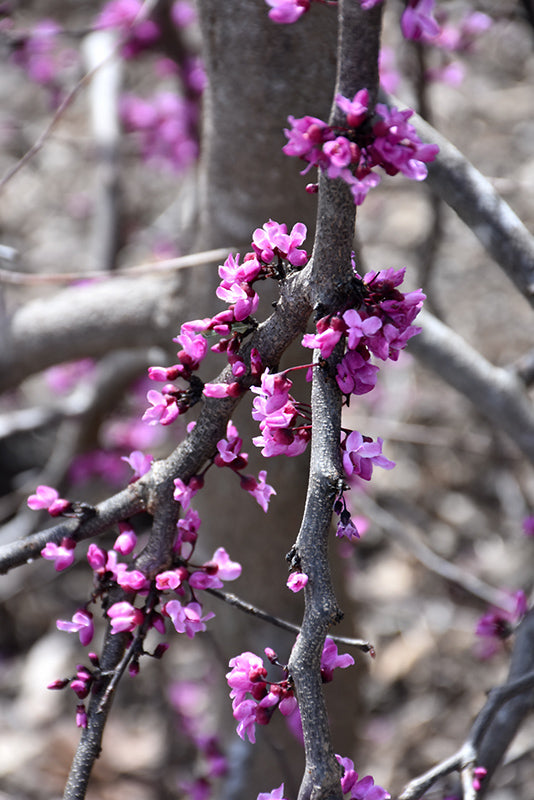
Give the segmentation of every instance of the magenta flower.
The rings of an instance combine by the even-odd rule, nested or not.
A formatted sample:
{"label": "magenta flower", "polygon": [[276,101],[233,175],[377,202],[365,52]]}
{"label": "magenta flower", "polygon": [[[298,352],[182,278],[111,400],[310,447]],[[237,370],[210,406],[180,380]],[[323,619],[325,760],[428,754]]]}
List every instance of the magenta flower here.
{"label": "magenta flower", "polygon": [[59,492],[52,487],[45,485],[39,485],[36,490],[35,494],[29,496],[27,502],[28,507],[33,510],[47,509],[51,516],[58,516],[71,507],[70,502],[59,497]]}
{"label": "magenta flower", "polygon": [[246,651],[235,657],[230,660],[229,664],[231,671],[226,674],[227,682],[231,689],[230,696],[236,703],[241,703],[245,698],[247,692],[261,696],[261,692],[265,689],[265,679],[267,676],[267,671],[261,658],[250,651]]}
{"label": "magenta flower", "polygon": [[163,613],[171,618],[175,628],[180,633],[185,633],[189,638],[193,638],[196,633],[206,631],[206,626],[204,623],[215,616],[214,612],[209,612],[202,618],[202,609],[199,603],[193,602],[183,607],[179,600],[171,600],[164,605],[163,609]]}
{"label": "magenta flower", "polygon": [[248,254],[242,264],[239,264],[239,253],[235,257],[230,253],[223,265],[219,266],[218,271],[221,278],[221,287],[229,288],[236,283],[252,283],[258,276],[262,268],[256,257],[252,254]]}
{"label": "magenta flower", "polygon": [[259,793],[257,799],[258,800],[284,800],[283,796],[284,792],[284,782],[277,788],[268,793]]}
{"label": "magenta flower", "polygon": [[362,123],[368,113],[369,95],[368,89],[364,88],[356,93],[352,101],[338,93],[335,98],[337,106],[347,115],[347,122],[349,126],[356,128]]}
{"label": "magenta flower", "polygon": [[207,339],[201,334],[193,334],[182,326],[180,335],[174,338],[173,341],[182,345],[183,349],[178,352],[178,357],[181,364],[187,367],[191,370],[197,369],[207,353],[208,347]]}
{"label": "magenta flower", "polygon": [[333,677],[333,670],[338,667],[344,669],[354,664],[354,658],[349,654],[345,654],[339,655],[337,646],[333,639],[326,637],[321,658],[321,677],[324,682],[330,682]]}
{"label": "magenta flower", "polygon": [[82,728],[87,728],[87,715],[84,703],[77,705],[76,712],[76,723],[77,727]]}
{"label": "magenta flower", "polygon": [[355,205],[359,206],[363,203],[371,188],[375,188],[380,182],[380,176],[372,172],[368,172],[370,173],[359,178],[351,174],[347,180]]}
{"label": "magenta flower", "polygon": [[372,390],[376,384],[378,367],[369,363],[357,350],[349,350],[337,366],[336,371],[336,380],[341,391],[347,395],[351,394],[362,395]]}
{"label": "magenta flower", "polygon": [[323,121],[315,117],[307,116],[300,118],[289,116],[288,119],[292,129],[284,129],[284,133],[289,142],[282,148],[286,155],[303,158],[311,164],[317,164],[322,156],[322,144],[329,138],[333,138],[330,132],[329,126]]}
{"label": "magenta flower", "polygon": [[346,329],[341,319],[336,315],[331,317],[324,317],[316,322],[317,334],[304,334],[301,344],[307,348],[315,348],[320,350],[322,358],[327,359],[331,354]]}
{"label": "magenta flower", "polygon": [[240,396],[244,390],[238,382],[233,382],[229,383],[206,383],[204,386],[203,393],[206,397],[210,397],[218,399],[221,399],[225,397],[231,397],[235,398]]}
{"label": "magenta flower", "polygon": [[347,167],[349,166],[353,158],[353,149],[349,140],[345,136],[340,136],[325,143],[322,151],[327,160],[326,172],[329,178],[336,178],[342,176]]}
{"label": "magenta flower", "polygon": [[71,633],[78,633],[82,646],[87,646],[92,640],[94,632],[93,615],[85,609],[80,609],[72,616],[72,621],[64,620],[57,620],[56,625],[59,630]]}
{"label": "magenta flower", "polygon": [[269,18],[275,22],[281,24],[290,24],[296,22],[305,12],[309,10],[311,0],[265,0],[271,8],[269,12]]}
{"label": "magenta flower", "polygon": [[179,502],[184,510],[188,509],[192,499],[198,490],[189,484],[186,485],[180,478],[174,479],[175,488],[173,496],[176,501]]}
{"label": "magenta flower", "polygon": [[202,590],[209,589],[217,589],[223,587],[223,583],[216,573],[212,572],[205,572],[198,570],[191,575],[189,579],[189,585],[194,589],[198,589]]}
{"label": "magenta flower", "polygon": [[[150,586],[150,582],[142,572],[138,570],[119,569],[116,575],[116,579],[119,586],[127,591],[138,592],[147,591]],[[126,565],[118,565],[122,567]]]}
{"label": "magenta flower", "polygon": [[534,515],[530,515],[523,520],[523,531],[526,536],[530,537],[534,536]]}
{"label": "magenta flower", "polygon": [[105,570],[107,559],[107,553],[96,545],[93,543],[89,545],[87,556],[87,559],[89,564],[93,570],[99,573],[103,573]]}
{"label": "magenta flower", "polygon": [[360,0],[360,4],[363,10],[369,10],[375,6],[382,2],[382,0]]}
{"label": "magenta flower", "polygon": [[134,549],[137,542],[137,537],[132,527],[126,523],[119,523],[119,527],[120,533],[114,544],[113,549],[123,555],[129,555]]}
{"label": "magenta flower", "polygon": [[253,248],[260,260],[267,264],[272,262],[276,255],[286,259],[294,266],[302,266],[308,261],[308,256],[305,250],[298,249],[305,239],[307,234],[307,227],[302,223],[296,223],[293,227],[290,234],[287,233],[287,227],[285,223],[280,224],[270,219],[261,229],[256,229],[253,234]]}
{"label": "magenta flower", "polygon": [[134,480],[140,478],[150,470],[152,463],[154,459],[152,455],[148,454],[145,454],[138,450],[133,450],[130,455],[121,457],[121,460],[127,463],[132,469],[134,473],[133,478]]}
{"label": "magenta flower", "polygon": [[357,431],[353,431],[346,439],[343,445],[343,465],[347,475],[357,475],[365,480],[370,480],[372,473],[373,465],[379,466],[385,469],[392,469],[396,464],[382,455],[382,449],[383,441],[379,436],[375,443],[368,437],[364,437]]}
{"label": "magenta flower", "polygon": [[147,409],[141,419],[151,425],[161,424],[162,425],[169,425],[175,420],[180,413],[180,411],[176,402],[176,398],[168,394],[163,394],[154,390],[149,390],[147,394],[147,398],[152,407]]}
{"label": "magenta flower", "polygon": [[48,542],[45,547],[41,550],[41,556],[47,560],[54,561],[54,566],[56,571],[61,571],[69,567],[74,561],[74,550],[76,543],[72,540],[64,538],[59,546],[52,542]]}
{"label": "magenta flower", "polygon": [[497,651],[500,643],[511,635],[515,627],[528,610],[526,596],[522,590],[509,595],[510,603],[508,609],[498,608],[492,608],[478,620],[475,632],[483,641],[483,645],[479,651],[479,657],[484,658],[489,658]]}
{"label": "magenta flower", "polygon": [[430,41],[437,37],[440,32],[440,27],[432,15],[434,8],[435,0],[409,0],[409,4],[403,13],[401,19],[401,29],[405,39]]}
{"label": "magenta flower", "polygon": [[341,316],[347,327],[347,347],[352,350],[356,349],[361,339],[365,337],[374,335],[382,326],[382,322],[380,318],[376,316],[371,316],[366,318],[362,318],[356,309],[349,309]]}
{"label": "magenta flower", "polygon": [[257,481],[253,476],[241,476],[241,487],[251,494],[265,512],[267,512],[271,496],[277,494],[273,487],[266,483],[267,472],[265,470],[260,470]]}
{"label": "magenta flower", "polygon": [[112,634],[127,631],[134,631],[138,625],[142,624],[144,620],[144,616],[142,611],[126,601],[121,601],[113,604],[106,612],[111,621]]}
{"label": "magenta flower", "polygon": [[296,593],[300,591],[307,585],[308,581],[308,574],[299,572],[294,572],[289,575],[286,583],[287,587],[293,592]]}
{"label": "magenta flower", "polygon": [[248,464],[248,455],[241,452],[242,440],[236,428],[230,420],[227,426],[227,438],[219,440],[217,443],[218,454],[214,457],[214,464],[220,467],[228,466],[235,470],[243,469]]}
{"label": "magenta flower", "polygon": [[173,570],[169,570],[159,573],[156,577],[156,588],[161,591],[171,590],[175,590],[179,589],[183,581],[187,581],[188,574],[187,570],[181,566],[180,568]]}
{"label": "magenta flower", "polygon": [[214,553],[210,561],[203,565],[205,567],[210,567],[215,566],[217,569],[217,576],[224,581],[229,581],[237,579],[240,575],[242,571],[242,565],[238,562],[233,562],[230,558],[225,548],[219,547]]}

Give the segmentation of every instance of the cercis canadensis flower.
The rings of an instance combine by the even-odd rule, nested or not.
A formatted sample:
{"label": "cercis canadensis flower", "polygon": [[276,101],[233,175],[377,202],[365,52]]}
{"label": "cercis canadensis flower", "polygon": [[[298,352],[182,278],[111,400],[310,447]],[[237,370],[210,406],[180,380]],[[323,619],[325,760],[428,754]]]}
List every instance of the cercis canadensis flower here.
{"label": "cercis canadensis flower", "polygon": [[361,205],[371,187],[378,185],[380,178],[373,169],[380,166],[389,176],[400,172],[413,180],[423,180],[427,174],[426,163],[434,161],[439,149],[436,145],[422,143],[414,127],[407,122],[414,111],[389,108],[383,104],[377,104],[372,115],[369,110],[369,94],[367,89],[362,89],[351,99],[338,94],[335,101],[346,117],[346,127],[332,127],[320,119],[308,116],[300,118],[288,117],[291,128],[284,130],[288,141],[283,150],[287,155],[298,157],[308,163],[304,173],[312,166],[317,166],[330,178],[340,178],[348,184],[356,205]]}

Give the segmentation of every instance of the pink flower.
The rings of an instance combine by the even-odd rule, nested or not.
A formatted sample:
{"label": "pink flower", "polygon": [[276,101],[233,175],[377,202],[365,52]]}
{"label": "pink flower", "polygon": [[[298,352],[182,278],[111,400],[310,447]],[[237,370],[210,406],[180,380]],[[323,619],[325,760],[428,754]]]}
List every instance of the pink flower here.
{"label": "pink flower", "polygon": [[156,577],[156,588],[161,591],[172,590],[176,590],[181,586],[182,582],[187,580],[188,576],[188,571],[183,567],[173,570],[169,570],[159,573]]}
{"label": "pink flower", "polygon": [[137,542],[137,537],[132,527],[126,523],[119,523],[119,527],[120,533],[115,542],[113,548],[122,555],[127,555],[133,551]]}
{"label": "pink flower", "polygon": [[182,326],[180,335],[172,340],[182,345],[183,349],[178,352],[178,357],[181,364],[187,367],[191,370],[196,370],[207,354],[208,346],[207,339],[201,334],[193,334]]}
{"label": "pink flower", "polygon": [[347,347],[352,350],[356,349],[360,341],[364,337],[374,335],[382,326],[382,322],[380,318],[375,316],[371,316],[366,318],[362,318],[356,309],[349,309],[341,316],[347,327]]}
{"label": "pink flower", "polygon": [[305,12],[309,10],[311,0],[266,0],[267,4],[271,7],[269,14],[270,19],[279,24],[290,24],[296,22]]}
{"label": "pink flower", "polygon": [[361,433],[357,431],[353,431],[346,439],[343,445],[343,465],[347,475],[357,475],[365,480],[370,480],[372,473],[373,465],[379,466],[385,469],[392,469],[396,464],[382,455],[382,449],[383,441],[379,436],[375,443],[368,437],[363,437]]}
{"label": "pink flower", "polygon": [[235,470],[243,469],[248,464],[248,455],[241,452],[242,441],[236,428],[230,420],[227,427],[227,438],[219,440],[217,444],[218,455],[215,456],[214,462],[218,467],[228,466]]}
{"label": "pink flower", "polygon": [[236,321],[243,321],[257,310],[259,303],[259,296],[248,284],[243,282],[239,283],[236,282],[227,287],[223,285],[219,286],[216,291],[217,297],[230,304]]}
{"label": "pink flower", "polygon": [[84,703],[77,705],[76,712],[76,723],[77,727],[82,728],[87,728],[87,715]]}
{"label": "pink flower", "polygon": [[36,490],[36,494],[28,496],[27,505],[31,510],[47,509],[51,516],[57,516],[61,514],[65,511],[70,508],[70,502],[59,497],[59,492],[52,487],[45,485],[39,485]]}
{"label": "pink flower", "polygon": [[184,510],[188,509],[192,498],[196,494],[197,490],[189,484],[186,485],[180,478],[174,479],[175,488],[173,496],[176,501],[179,502]]}
{"label": "pink flower", "polygon": [[401,29],[405,39],[430,41],[437,37],[440,32],[440,27],[432,15],[434,8],[435,0],[410,0],[408,6],[403,13],[401,19]]}
{"label": "pink flower", "polygon": [[238,382],[232,382],[230,383],[207,383],[204,385],[203,394],[207,397],[211,397],[219,399],[226,397],[231,397],[236,398],[243,394],[243,389]]}
{"label": "pink flower", "polygon": [[107,559],[107,553],[96,545],[93,543],[89,545],[87,556],[88,563],[94,571],[101,573],[105,571]]}
{"label": "pink flower", "polygon": [[267,472],[265,470],[261,470],[258,475],[258,479],[257,480],[251,476],[241,476],[241,487],[251,494],[265,512],[267,512],[271,495],[276,495],[274,488],[266,483]]}
{"label": "pink flower", "polygon": [[134,631],[136,627],[144,621],[144,616],[142,611],[126,601],[120,601],[112,605],[106,612],[111,621],[112,634],[127,631]]}
{"label": "pink flower", "polygon": [[347,116],[347,122],[350,127],[357,128],[363,121],[368,113],[369,95],[368,89],[364,88],[356,93],[352,101],[340,94],[337,94],[335,99],[338,106]]}
{"label": "pink flower", "polygon": [[260,694],[265,687],[265,679],[267,676],[267,671],[261,658],[250,651],[246,651],[235,657],[230,660],[229,664],[231,671],[226,674],[227,682],[231,689],[230,696],[236,704],[242,702],[248,692],[256,695]]}
{"label": "pink flower", "polygon": [[336,380],[341,391],[347,395],[351,394],[362,395],[372,390],[376,384],[378,367],[369,363],[357,350],[348,350],[336,369]]}
{"label": "pink flower", "polygon": [[337,646],[333,639],[326,637],[321,658],[321,675],[323,682],[330,682],[333,677],[333,670],[338,667],[344,669],[354,664],[354,660],[352,656],[348,654],[339,655]]}
{"label": "pink flower", "polygon": [[[148,590],[150,586],[150,582],[142,572],[138,570],[132,570],[122,569],[117,571],[116,579],[119,586],[127,591],[138,592],[142,592]],[[126,565],[118,565],[122,567]]]}
{"label": "pink flower", "polygon": [[256,279],[261,271],[262,267],[255,256],[251,254],[247,256],[242,264],[239,264],[239,253],[235,257],[230,253],[223,265],[219,266],[218,271],[221,278],[221,287],[229,288],[236,283],[251,283]]}
{"label": "pink flower", "polygon": [[304,573],[298,572],[294,572],[289,575],[286,584],[287,586],[292,592],[296,593],[300,591],[307,585],[308,581],[308,575]]}
{"label": "pink flower", "polygon": [[154,390],[149,390],[147,394],[147,398],[152,407],[147,409],[141,419],[151,425],[161,424],[162,425],[169,425],[176,419],[180,412],[176,402],[176,398],[168,394],[163,394]]}
{"label": "pink flower", "polygon": [[323,154],[326,156],[327,162],[326,172],[329,178],[336,178],[342,176],[345,170],[351,163],[353,156],[353,148],[350,141],[345,136],[340,136],[335,139],[327,142],[323,145]]}
{"label": "pink flower", "polygon": [[270,220],[260,229],[256,229],[253,234],[253,241],[252,245],[258,257],[266,264],[271,263],[276,255],[286,259],[294,266],[302,266],[308,261],[307,251],[298,249],[305,239],[307,234],[307,227],[302,223],[296,223],[293,227],[290,234],[287,233],[287,227],[284,223],[280,224]]}
{"label": "pink flower", "polygon": [[58,629],[64,631],[74,633],[78,633],[82,646],[87,646],[92,640],[94,632],[93,615],[85,609],[80,609],[72,616],[72,621],[62,620],[57,620],[56,624]]}
{"label": "pink flower", "polygon": [[317,164],[322,156],[322,145],[327,138],[332,138],[329,132],[330,130],[327,124],[323,121],[315,117],[307,116],[299,119],[289,115],[288,120],[292,129],[284,129],[284,133],[288,140],[287,144],[282,148],[286,155],[299,157],[304,159],[311,164]]}
{"label": "pink flower", "polygon": [[205,572],[198,570],[191,575],[189,579],[189,585],[194,589],[198,589],[203,590],[212,588],[217,589],[223,587],[223,583],[216,573],[209,572]]}
{"label": "pink flower", "polygon": [[284,782],[277,788],[268,793],[259,793],[257,799],[258,800],[283,800],[284,788]]}
{"label": "pink flower", "polygon": [[242,571],[242,567],[240,563],[231,561],[231,560],[225,548],[219,547],[214,553],[211,560],[203,565],[206,567],[217,566],[217,576],[224,581],[229,581],[237,579],[240,575]]}
{"label": "pink flower", "polygon": [[148,472],[154,459],[152,455],[148,454],[143,454],[140,450],[135,450],[130,453],[130,455],[121,457],[121,460],[129,464],[134,472],[133,479],[136,479],[141,477]]}
{"label": "pink flower", "polygon": [[76,543],[72,540],[64,538],[59,546],[52,542],[48,542],[45,547],[41,550],[41,556],[47,560],[54,561],[54,566],[56,571],[61,571],[69,567],[74,561],[74,550]]}
{"label": "pink flower", "polygon": [[326,359],[330,356],[341,337],[345,331],[345,326],[342,321],[337,315],[330,317],[324,317],[316,323],[317,334],[304,334],[302,341],[302,346],[309,348],[316,348],[320,350],[321,357]]}
{"label": "pink flower", "polygon": [[189,638],[193,638],[196,633],[206,631],[206,626],[204,623],[215,616],[214,612],[209,612],[202,618],[202,609],[199,603],[194,602],[184,606],[177,600],[171,600],[164,605],[163,609],[163,613],[171,618],[177,632],[184,633],[184,631]]}

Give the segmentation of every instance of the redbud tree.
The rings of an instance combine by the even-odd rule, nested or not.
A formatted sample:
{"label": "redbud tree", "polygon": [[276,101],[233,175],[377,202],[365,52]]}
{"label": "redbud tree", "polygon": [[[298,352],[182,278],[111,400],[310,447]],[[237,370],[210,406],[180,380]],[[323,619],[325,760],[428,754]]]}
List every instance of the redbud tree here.
{"label": "redbud tree", "polygon": [[[90,117],[96,195],[89,212],[86,196],[70,196],[70,214],[93,222],[90,248],[65,270],[24,272],[9,236],[1,251],[3,284],[68,284],[43,298],[7,297],[1,358],[6,439],[18,454],[8,473],[0,570],[10,577],[38,564],[41,571],[22,591],[38,595],[47,575],[77,576],[62,593],[66,608],[52,625],[80,643],[68,672],[42,679],[42,690],[68,697],[78,740],[63,797],[87,797],[114,700],[146,671],[150,681],[167,662],[193,660],[202,679],[175,679],[168,697],[189,748],[185,771],[168,796],[378,800],[429,797],[483,797],[531,703],[534,669],[528,576],[506,590],[459,566],[407,532],[401,504],[376,504],[370,487],[404,465],[391,459],[386,430],[372,435],[355,421],[355,409],[377,408],[388,370],[400,369],[411,353],[473,404],[496,436],[504,435],[528,465],[534,458],[534,415],[528,393],[533,368],[527,357],[511,366],[496,366],[449,325],[432,288],[437,251],[443,242],[445,205],[453,209],[530,305],[533,297],[534,245],[530,234],[491,184],[433,127],[432,82],[457,85],[469,55],[498,22],[478,8],[455,9],[427,0],[386,5],[382,0],[199,0],[195,7],[184,1],[111,0],[95,12],[30,20],[8,2],[0,28],[10,70],[32,85],[47,108],[48,123],[18,159],[10,159],[0,187],[9,198],[69,119],[76,142],[79,120],[69,116],[84,98]],[[391,774],[392,789],[360,761],[354,735],[359,677],[377,653],[372,641],[338,635],[355,569],[349,570],[370,522],[406,545],[428,569],[487,607],[475,627],[484,659],[508,646],[509,675],[474,711],[453,751],[406,784]],[[428,205],[430,230],[416,275],[402,263],[379,265],[368,260],[357,221],[373,199],[395,191],[396,182],[433,195]],[[144,195],[120,168],[124,162],[163,175],[178,199],[169,221],[134,226]],[[250,752],[265,747],[265,730],[283,727],[278,769],[252,770]],[[533,535],[527,467],[515,510],[527,537]],[[384,28],[407,48],[404,78],[381,43]],[[223,693],[235,730],[204,725]],[[418,113],[393,95],[407,85]],[[223,644],[200,649],[218,627]],[[27,462],[20,454],[29,434],[34,452]],[[339,700],[327,706],[324,688],[330,683]],[[511,21],[526,28],[530,10],[524,11]],[[236,596],[226,584],[239,579],[244,591]],[[46,381],[53,401],[39,402]],[[344,556],[342,570],[331,561],[337,550]],[[372,761],[380,769],[380,736]],[[134,253],[152,254],[135,265]]]}

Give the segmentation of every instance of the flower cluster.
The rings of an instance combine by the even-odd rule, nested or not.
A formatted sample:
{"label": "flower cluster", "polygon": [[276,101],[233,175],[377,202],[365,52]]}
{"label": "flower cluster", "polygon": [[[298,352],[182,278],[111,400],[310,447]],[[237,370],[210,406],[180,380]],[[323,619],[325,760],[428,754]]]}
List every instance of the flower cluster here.
{"label": "flower cluster", "polygon": [[175,172],[182,172],[198,158],[198,143],[196,133],[198,118],[197,106],[179,95],[169,91],[161,91],[149,100],[130,94],[123,95],[120,104],[120,115],[126,131],[137,135],[142,157],[146,162],[165,170],[170,166]]}
{"label": "flower cluster", "polygon": [[[264,368],[257,350],[252,348],[248,365],[240,358],[239,353],[244,336],[253,331],[257,324],[252,317],[259,305],[259,297],[253,287],[255,281],[267,278],[283,279],[289,271],[302,267],[309,260],[306,251],[300,247],[306,236],[306,227],[301,223],[295,224],[289,233],[285,224],[269,220],[263,227],[255,230],[250,250],[240,264],[240,256],[231,254],[219,268],[220,284],[216,291],[217,297],[229,304],[228,308],[212,317],[190,321],[182,324],[180,335],[174,340],[183,347],[178,353],[179,363],[169,367],[149,367],[149,377],[153,380],[165,382],[182,379],[190,383],[187,389],[179,389],[172,383],[166,383],[161,392],[150,390],[147,397],[152,407],[145,412],[143,419],[150,424],[168,425],[200,399],[201,395],[214,398],[239,397],[244,391],[239,381],[249,370],[254,377],[260,375]],[[203,383],[193,374],[208,353],[208,336],[216,336],[220,338],[210,349],[214,352],[226,354],[233,379],[225,383]]]}
{"label": "flower cluster", "polygon": [[358,774],[354,768],[354,764],[350,758],[346,758],[336,755],[337,760],[343,769],[343,774],[341,780],[341,786],[343,794],[348,794],[351,800],[390,800],[391,796],[388,792],[381,787],[375,784],[372,777],[368,775],[358,780]]}
{"label": "flower cluster", "polygon": [[[252,652],[244,652],[229,661],[229,665],[232,669],[226,676],[229,685],[234,718],[238,721],[237,733],[244,740],[247,736],[250,742],[255,743],[255,724],[264,725],[268,724],[276,708],[287,718],[291,728],[298,732],[300,725],[300,717],[292,683],[287,668],[283,667],[284,677],[281,681],[273,682],[267,679],[267,670],[262,659]],[[321,659],[321,675],[324,682],[330,682],[335,668],[346,668],[354,663],[354,659],[349,654],[339,655],[335,642],[328,637],[325,642]],[[275,653],[271,648],[266,648],[265,653],[272,665],[281,666]]]}
{"label": "flower cluster", "polygon": [[283,373],[277,373],[271,374],[267,369],[262,375],[260,387],[252,387],[252,391],[257,394],[253,404],[252,417],[259,422],[261,435],[253,439],[253,443],[258,447],[262,448],[262,456],[267,457],[283,454],[291,457],[299,455],[305,450],[311,435],[310,424],[300,425],[296,423],[302,415],[297,408],[296,402],[289,392],[293,382]]}
{"label": "flower cluster", "polygon": [[284,130],[288,141],[283,150],[287,155],[299,157],[308,163],[304,173],[312,166],[317,166],[330,178],[340,178],[349,185],[356,206],[362,204],[368,191],[379,183],[380,177],[373,169],[380,166],[389,176],[400,172],[413,180],[423,180],[427,174],[426,163],[434,160],[438,151],[437,145],[422,143],[413,127],[408,121],[414,111],[390,108],[380,103],[376,105],[374,115],[369,114],[369,94],[367,89],[361,89],[352,100],[341,95],[336,95],[336,104],[346,114],[346,127],[334,127],[315,117],[288,118],[291,127]]}

